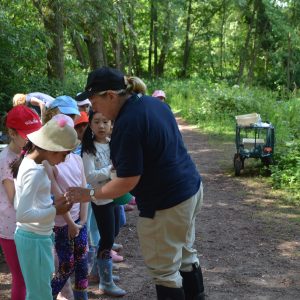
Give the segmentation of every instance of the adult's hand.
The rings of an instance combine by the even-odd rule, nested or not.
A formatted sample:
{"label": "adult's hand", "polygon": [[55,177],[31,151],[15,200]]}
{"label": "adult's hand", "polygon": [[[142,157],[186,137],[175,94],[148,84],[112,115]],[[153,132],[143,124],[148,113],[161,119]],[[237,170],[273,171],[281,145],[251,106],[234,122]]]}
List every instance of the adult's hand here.
{"label": "adult's hand", "polygon": [[63,195],[61,198],[55,199],[55,203],[56,213],[58,215],[62,215],[69,211],[71,208],[73,204],[67,200]]}
{"label": "adult's hand", "polygon": [[64,197],[65,196],[67,200],[73,203],[82,202],[87,202],[91,201],[90,192],[90,190],[85,188],[77,187],[72,187],[68,189],[69,190],[65,193]]}

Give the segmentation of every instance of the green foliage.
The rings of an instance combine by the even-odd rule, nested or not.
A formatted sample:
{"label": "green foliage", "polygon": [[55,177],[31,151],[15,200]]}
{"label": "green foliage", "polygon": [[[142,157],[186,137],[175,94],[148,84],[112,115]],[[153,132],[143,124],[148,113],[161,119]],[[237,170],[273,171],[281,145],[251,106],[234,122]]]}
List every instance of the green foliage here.
{"label": "green foliage", "polygon": [[272,167],[272,176],[274,187],[278,189],[282,189],[287,190],[291,193],[292,197],[289,198],[289,201],[300,205],[300,139],[293,141],[289,143],[285,143],[283,146],[278,149],[275,158],[277,163]]}
{"label": "green foliage", "polygon": [[[297,165],[300,134],[300,107],[296,89],[300,86],[300,40],[299,35],[300,1],[272,1],[220,0],[192,1],[190,16],[188,13],[188,1],[184,0],[147,1],[127,0],[122,1],[108,0],[76,0],[63,1],[57,0],[63,13],[64,21],[64,62],[65,82],[49,80],[47,69],[50,65],[48,59],[49,49],[52,45],[53,32],[47,32],[44,27],[45,15],[50,14],[49,7],[54,1],[1,0],[0,5],[0,109],[2,114],[11,107],[11,99],[15,93],[44,92],[54,97],[64,94],[74,96],[84,88],[87,74],[93,51],[87,46],[88,42],[102,45],[103,63],[110,66],[115,66],[119,63],[124,72],[139,76],[158,74],[171,77],[173,79],[161,78],[152,79],[147,82],[150,95],[156,89],[164,89],[167,93],[167,100],[174,109],[180,110],[183,117],[211,132],[234,133],[234,115],[255,112],[260,113],[263,119],[273,122],[276,129],[276,160],[278,164],[274,166],[272,179],[275,187],[285,188],[296,192],[299,181],[299,176],[292,164]],[[150,44],[151,3],[156,7],[157,17],[151,29],[156,29],[155,46]],[[160,65],[160,73],[155,73],[154,63],[155,57]],[[176,80],[179,74],[186,74],[189,80]],[[117,62],[117,44],[120,40],[120,61]],[[186,53],[188,58],[186,65],[182,63]],[[239,81],[246,85],[234,85]],[[187,20],[191,20],[188,31]],[[152,59],[150,66],[149,52]]]}
{"label": "green foliage", "polygon": [[[278,99],[278,94],[261,88],[252,88],[235,85],[231,87],[224,83],[213,83],[196,78],[188,80],[161,80],[157,88],[164,89],[167,96],[167,100],[171,105],[173,109],[179,111],[182,116],[191,122],[196,124],[204,130],[214,133],[228,134],[233,136],[235,129],[235,120],[233,116],[255,112],[259,113],[264,121],[270,121],[275,127],[276,138],[275,149],[275,164],[272,168],[272,179],[274,188],[284,189],[290,191],[290,201],[300,204],[300,112],[300,99],[296,98],[285,100]],[[155,83],[151,81],[150,86],[153,87]]]}

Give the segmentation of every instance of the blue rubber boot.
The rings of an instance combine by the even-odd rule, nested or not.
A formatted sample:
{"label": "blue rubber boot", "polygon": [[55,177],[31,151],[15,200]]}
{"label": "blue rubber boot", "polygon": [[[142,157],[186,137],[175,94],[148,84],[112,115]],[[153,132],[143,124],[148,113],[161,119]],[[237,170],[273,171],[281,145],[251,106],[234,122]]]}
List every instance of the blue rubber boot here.
{"label": "blue rubber boot", "polygon": [[112,269],[113,264],[111,258],[109,259],[102,259],[98,258],[97,261],[99,273],[100,281],[99,288],[103,293],[111,296],[120,297],[126,295],[127,293],[126,291],[116,286],[113,280]]}
{"label": "blue rubber boot", "polygon": [[74,300],[88,300],[88,295],[87,291],[83,291],[73,290]]}

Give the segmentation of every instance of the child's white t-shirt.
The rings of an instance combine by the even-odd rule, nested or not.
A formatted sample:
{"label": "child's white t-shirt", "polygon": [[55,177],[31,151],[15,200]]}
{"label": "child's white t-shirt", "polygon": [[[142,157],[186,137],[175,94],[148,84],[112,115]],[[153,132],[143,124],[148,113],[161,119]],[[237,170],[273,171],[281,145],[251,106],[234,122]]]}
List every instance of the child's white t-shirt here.
{"label": "child's white t-shirt", "polygon": [[56,214],[56,210],[51,199],[51,184],[47,174],[42,164],[36,164],[34,160],[24,157],[24,158],[20,166],[15,184],[16,190],[15,201],[17,228],[27,231],[42,235],[52,235],[54,224],[54,219]]}

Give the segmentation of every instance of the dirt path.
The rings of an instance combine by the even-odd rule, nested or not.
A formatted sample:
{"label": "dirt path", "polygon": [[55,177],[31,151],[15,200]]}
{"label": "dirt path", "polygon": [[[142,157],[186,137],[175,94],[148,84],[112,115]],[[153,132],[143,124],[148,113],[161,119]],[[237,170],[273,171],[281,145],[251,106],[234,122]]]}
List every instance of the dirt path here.
{"label": "dirt path", "polygon": [[[217,138],[201,134],[194,128],[185,124],[179,119],[180,125],[186,144],[202,175],[205,189],[204,205],[197,221],[196,236],[196,247],[199,252],[205,280],[207,299],[214,300],[240,299],[255,300],[295,300],[300,299],[300,211],[285,206],[279,207],[274,204],[277,197],[270,193],[270,188],[261,182],[260,177],[246,175],[236,178],[231,174],[234,145],[230,142],[224,142]],[[119,265],[116,271],[121,277],[120,286],[128,290],[128,295],[122,299],[156,300],[154,287],[148,275],[140,254],[135,227],[137,210],[127,214],[127,225],[121,231],[118,241],[124,245],[123,254],[127,260]],[[8,296],[10,275],[6,273],[7,269],[3,263],[0,266],[0,300],[9,300]],[[91,285],[89,299],[112,299],[109,297],[97,294],[97,285]]]}

